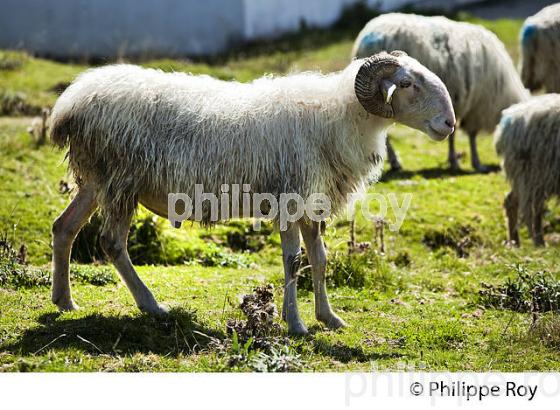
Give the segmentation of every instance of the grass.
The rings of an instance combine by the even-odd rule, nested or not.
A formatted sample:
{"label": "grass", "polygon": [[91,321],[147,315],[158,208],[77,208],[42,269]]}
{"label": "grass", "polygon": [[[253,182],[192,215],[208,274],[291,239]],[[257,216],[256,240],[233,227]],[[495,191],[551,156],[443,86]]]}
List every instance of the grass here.
{"label": "grass", "polygon": [[[0,286],[0,371],[234,371],[269,370],[336,371],[402,368],[402,363],[431,370],[501,371],[560,370],[557,324],[553,311],[534,324],[531,312],[513,311],[480,302],[482,283],[499,288],[517,278],[510,266],[519,265],[530,275],[545,271],[550,281],[560,279],[554,231],[560,226],[557,203],[551,204],[545,219],[549,247],[542,249],[532,247],[524,230],[520,250],[503,246],[506,234],[501,205],[507,186],[502,173],[476,174],[470,171],[468,158],[463,159],[464,172],[451,173],[446,170],[446,144],[434,143],[418,132],[397,125],[390,134],[407,170],[397,174],[388,173],[370,191],[384,194],[395,192],[400,203],[405,192],[413,194],[410,210],[399,232],[385,231],[385,254],[380,254],[374,242],[374,226],[359,217],[357,221],[357,242],[371,242],[369,250],[350,259],[346,256],[350,228],[344,217],[329,224],[326,236],[331,262],[330,296],[334,308],[351,327],[335,332],[324,329],[314,320],[312,291],[304,283],[298,297],[303,320],[310,326],[311,336],[302,339],[290,338],[263,352],[252,341],[236,340],[228,331],[228,321],[245,319],[238,306],[241,296],[266,283],[275,284],[274,302],[281,307],[283,277],[278,234],[270,232],[254,237],[246,223],[236,221],[207,230],[194,225],[175,230],[164,223],[151,221],[143,210],[137,219],[137,234],[164,247],[165,264],[138,266],[139,273],[160,301],[167,302],[173,311],[163,320],[139,314],[125,285],[112,280],[113,269],[75,265],[72,285],[75,298],[82,310],[60,315],[51,303],[48,286]],[[68,181],[62,154],[49,145],[37,147],[26,131],[31,121],[28,117],[1,117],[0,122],[0,230],[17,249],[25,243],[29,268],[48,273],[50,256],[50,225],[69,200],[69,195],[59,192],[60,180]],[[169,70],[191,71],[247,81],[264,73],[318,68],[325,71],[342,68],[348,61],[352,39],[344,36],[286,52],[265,50],[211,64],[158,59],[143,64]],[[52,105],[59,89],[87,66],[58,63],[10,53],[4,69],[0,69],[0,93],[22,93],[30,106]],[[515,57],[519,21],[509,20],[491,22],[477,20],[497,33]],[[487,164],[499,165],[489,134],[479,138],[481,158]],[[457,150],[468,155],[467,138],[459,134]],[[137,248],[138,258],[146,257],[147,249]]]}

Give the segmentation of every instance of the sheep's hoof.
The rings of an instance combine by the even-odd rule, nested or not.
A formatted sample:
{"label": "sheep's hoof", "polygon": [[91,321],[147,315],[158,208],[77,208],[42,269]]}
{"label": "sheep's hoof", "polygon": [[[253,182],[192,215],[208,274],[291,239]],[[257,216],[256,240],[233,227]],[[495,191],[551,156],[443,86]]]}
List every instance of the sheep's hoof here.
{"label": "sheep's hoof", "polygon": [[488,173],[490,170],[491,169],[487,166],[480,164],[473,166],[474,170],[479,173]]}
{"label": "sheep's hoof", "polygon": [[346,327],[348,326],[344,320],[343,320],[335,314],[331,313],[332,314],[327,317],[317,317],[318,320],[325,324],[325,326],[329,328],[330,329],[337,329],[341,328]]}
{"label": "sheep's hoof", "polygon": [[169,312],[169,308],[164,305],[160,304],[156,304],[151,306],[146,306],[140,307],[140,310],[145,313],[156,316],[164,316],[168,314]]}
{"label": "sheep's hoof", "polygon": [[391,161],[390,164],[390,170],[393,172],[398,172],[402,170],[403,168],[399,161],[394,161],[396,162]]}
{"label": "sheep's hoof", "polygon": [[292,336],[304,336],[308,335],[308,331],[305,325],[301,322],[296,322],[296,323],[288,325],[288,334]]}
{"label": "sheep's hoof", "polygon": [[71,298],[63,301],[59,300],[53,301],[57,307],[60,312],[66,312],[75,311],[79,309],[80,308]]}
{"label": "sheep's hoof", "polygon": [[541,238],[542,239],[533,239],[533,243],[535,247],[545,247],[546,245],[545,241]]}
{"label": "sheep's hoof", "polygon": [[450,161],[449,165],[449,169],[454,172],[458,172],[462,170],[461,169],[459,164],[456,160],[454,161]]}

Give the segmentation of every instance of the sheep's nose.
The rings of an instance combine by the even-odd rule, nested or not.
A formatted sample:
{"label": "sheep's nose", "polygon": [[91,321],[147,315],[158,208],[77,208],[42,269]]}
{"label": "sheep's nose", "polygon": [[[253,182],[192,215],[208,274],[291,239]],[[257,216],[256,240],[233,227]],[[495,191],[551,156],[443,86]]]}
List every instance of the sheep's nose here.
{"label": "sheep's nose", "polygon": [[453,133],[455,129],[455,118],[451,119],[445,116],[439,116],[431,120],[430,125],[434,131],[441,135],[447,136]]}
{"label": "sheep's nose", "polygon": [[444,140],[447,136],[452,134],[455,130],[455,118],[451,119],[451,117],[447,115],[438,115],[429,122],[429,128],[428,135],[437,141]]}

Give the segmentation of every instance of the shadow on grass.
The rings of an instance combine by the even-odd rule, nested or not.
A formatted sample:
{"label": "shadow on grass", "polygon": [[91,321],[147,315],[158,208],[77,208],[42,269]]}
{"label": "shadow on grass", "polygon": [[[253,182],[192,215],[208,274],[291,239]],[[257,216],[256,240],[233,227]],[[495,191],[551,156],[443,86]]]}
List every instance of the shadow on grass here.
{"label": "shadow on grass", "polygon": [[105,316],[94,314],[79,318],[65,318],[59,313],[48,313],[39,317],[40,326],[26,330],[19,340],[6,346],[4,350],[19,354],[37,354],[50,350],[60,351],[70,349],[76,349],[92,354],[118,355],[140,353],[154,353],[173,357],[179,354],[191,354],[206,348],[213,339],[221,339],[225,337],[224,333],[197,323],[195,313],[178,309],[171,311],[167,317],[156,317],[148,315],[134,316]]}
{"label": "shadow on grass", "polygon": [[[410,179],[416,176],[420,176],[425,179],[434,179],[450,177],[457,177],[481,174],[477,171],[467,170],[455,170],[445,167],[437,167],[435,168],[428,168],[416,170],[405,170],[393,171],[391,170],[383,174],[381,181],[386,182],[393,180],[405,180]],[[499,172],[501,168],[498,164],[490,164],[487,166],[488,170],[484,173],[492,173]]]}
{"label": "shadow on grass", "polygon": [[379,353],[371,352],[373,353],[367,353],[360,347],[354,347],[345,345],[340,342],[334,343],[329,342],[323,339],[317,339],[313,342],[313,346],[315,353],[330,357],[343,363],[347,363],[353,361],[362,362],[360,363],[402,357],[403,355],[397,352]]}

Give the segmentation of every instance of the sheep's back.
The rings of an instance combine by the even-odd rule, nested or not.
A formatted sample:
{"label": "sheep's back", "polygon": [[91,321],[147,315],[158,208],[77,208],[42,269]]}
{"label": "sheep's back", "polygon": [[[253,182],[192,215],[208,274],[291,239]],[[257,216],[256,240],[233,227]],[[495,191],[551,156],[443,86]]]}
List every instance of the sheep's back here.
{"label": "sheep's back", "polygon": [[520,64],[523,80],[528,87],[537,88],[544,87],[547,92],[552,93],[560,92],[560,76],[557,75],[560,68],[558,55],[560,46],[560,4],[557,4],[546,7],[536,14],[526,19],[521,30],[520,37],[520,42],[521,60]]}
{"label": "sheep's back", "polygon": [[537,193],[549,195],[560,193],[560,94],[548,94],[531,98],[527,101],[515,105],[505,110],[495,134],[495,147],[499,155],[503,157],[503,167],[509,181],[515,186],[522,190],[525,195],[531,197]]}

